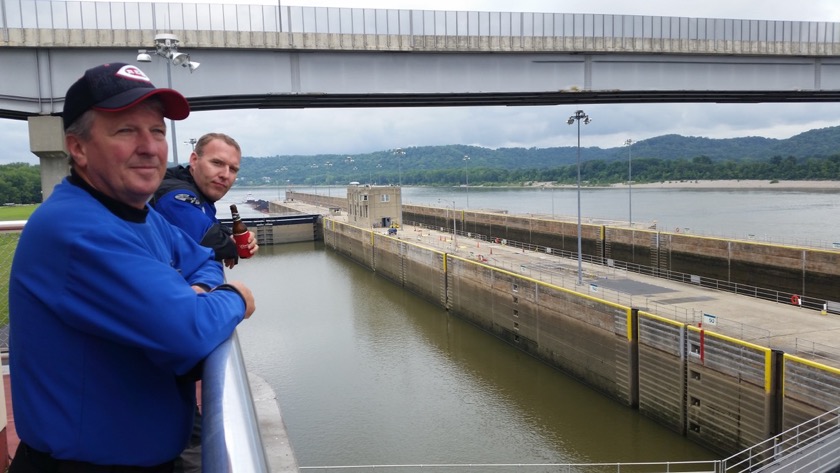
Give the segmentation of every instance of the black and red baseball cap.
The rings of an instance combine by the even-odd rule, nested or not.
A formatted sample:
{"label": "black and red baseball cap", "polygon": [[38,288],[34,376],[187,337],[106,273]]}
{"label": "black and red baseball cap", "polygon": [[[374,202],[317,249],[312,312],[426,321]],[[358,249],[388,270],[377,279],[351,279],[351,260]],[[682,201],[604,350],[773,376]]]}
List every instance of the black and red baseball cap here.
{"label": "black and red baseball cap", "polygon": [[164,107],[164,117],[174,120],[181,120],[187,118],[190,112],[189,104],[186,98],[174,89],[164,88],[156,88],[151,81],[138,67],[123,63],[110,63],[88,69],[83,76],[71,85],[66,94],[62,115],[65,130],[85,112],[91,109],[109,112],[116,112],[125,110],[152,96],[159,97]]}

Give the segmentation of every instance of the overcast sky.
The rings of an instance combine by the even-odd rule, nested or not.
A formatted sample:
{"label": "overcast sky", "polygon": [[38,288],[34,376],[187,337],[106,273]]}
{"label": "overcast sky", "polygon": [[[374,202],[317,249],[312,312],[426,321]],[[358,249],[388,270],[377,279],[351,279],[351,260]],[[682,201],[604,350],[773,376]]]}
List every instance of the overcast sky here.
{"label": "overcast sky", "polygon": [[[569,105],[534,107],[479,107],[370,109],[240,110],[193,113],[188,119],[177,123],[178,152],[181,162],[189,155],[190,146],[184,142],[208,131],[222,131],[239,140],[245,156],[337,154],[351,155],[400,147],[433,145],[466,144],[489,148],[575,146],[577,135],[565,122],[577,107]],[[637,141],[665,134],[719,138],[747,136],[786,138],[811,129],[837,125],[840,118],[840,103],[810,104],[683,104],[589,105],[582,107],[593,120],[582,135],[582,146],[620,147],[627,138]],[[281,0],[281,5],[405,9],[598,13],[744,19],[827,21],[840,22],[840,0],[763,0],[647,0],[632,2],[625,0],[558,1],[549,0]],[[0,120],[0,163],[17,162],[37,163],[37,158],[29,152],[28,130],[26,121]],[[269,0],[216,2],[218,3],[277,4]]]}

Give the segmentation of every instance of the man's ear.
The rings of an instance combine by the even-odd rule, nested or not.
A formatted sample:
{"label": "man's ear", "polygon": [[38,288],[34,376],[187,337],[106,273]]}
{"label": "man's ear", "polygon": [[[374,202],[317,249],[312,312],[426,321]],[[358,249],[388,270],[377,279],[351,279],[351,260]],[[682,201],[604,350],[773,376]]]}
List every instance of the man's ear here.
{"label": "man's ear", "polygon": [[70,154],[70,160],[74,162],[76,166],[82,167],[82,168],[86,167],[87,161],[84,145],[80,139],[75,135],[70,134],[65,136],[65,144],[69,154]]}

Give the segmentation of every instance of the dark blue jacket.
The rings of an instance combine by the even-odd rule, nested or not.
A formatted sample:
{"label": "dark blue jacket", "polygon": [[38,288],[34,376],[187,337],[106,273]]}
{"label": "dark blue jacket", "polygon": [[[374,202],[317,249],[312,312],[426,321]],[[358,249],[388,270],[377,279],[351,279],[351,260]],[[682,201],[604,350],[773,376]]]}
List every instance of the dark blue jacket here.
{"label": "dark blue jacket", "polygon": [[231,258],[238,261],[236,246],[231,237],[231,230],[220,223],[216,217],[215,202],[211,201],[197,188],[188,167],[178,166],[167,169],[163,182],[151,200],[151,205],[171,223],[183,229],[196,241],[202,245],[213,249],[217,261]]}

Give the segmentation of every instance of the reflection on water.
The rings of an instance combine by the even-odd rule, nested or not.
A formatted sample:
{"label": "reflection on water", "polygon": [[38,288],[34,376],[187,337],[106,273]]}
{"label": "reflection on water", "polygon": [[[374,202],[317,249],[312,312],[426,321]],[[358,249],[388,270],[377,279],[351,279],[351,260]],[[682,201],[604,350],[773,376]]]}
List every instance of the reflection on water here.
{"label": "reflection on water", "polygon": [[300,466],[429,463],[513,463],[647,461],[713,459],[714,455],[612,401],[508,345],[407,292],[392,283],[314,242],[261,248],[260,254],[228,272],[228,278],[244,280],[254,291],[258,310],[238,331],[249,370],[265,378],[275,390]]}

